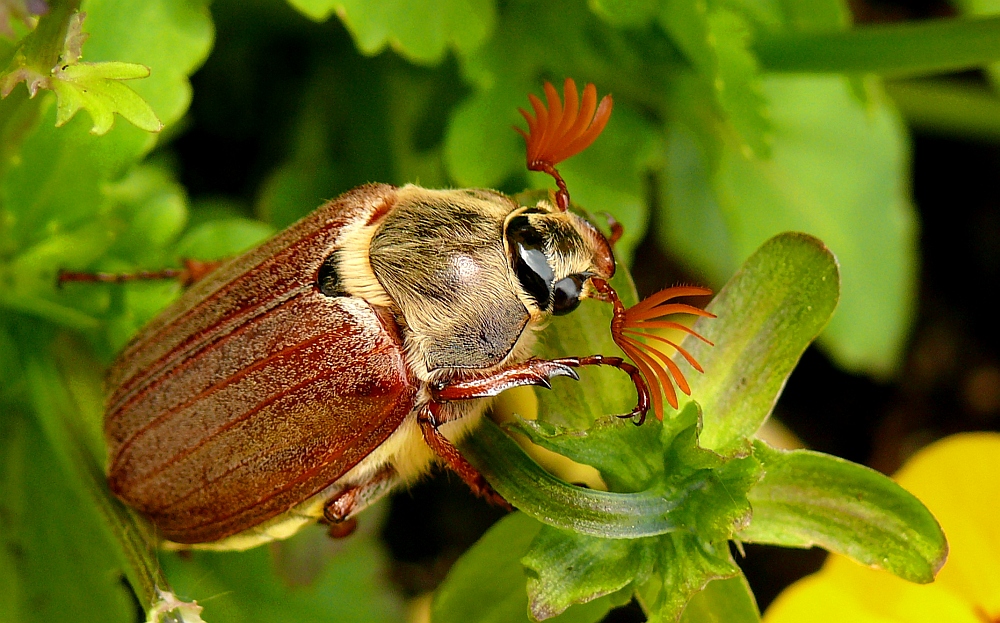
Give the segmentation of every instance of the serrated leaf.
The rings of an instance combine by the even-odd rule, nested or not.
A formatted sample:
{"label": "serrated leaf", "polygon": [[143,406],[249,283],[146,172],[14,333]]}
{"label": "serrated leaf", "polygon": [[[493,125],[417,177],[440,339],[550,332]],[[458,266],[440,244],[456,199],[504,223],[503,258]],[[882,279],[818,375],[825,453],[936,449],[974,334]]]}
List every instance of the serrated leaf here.
{"label": "serrated leaf", "polygon": [[654,539],[608,539],[569,532],[546,526],[537,533],[522,561],[528,576],[529,609],[534,619],[541,621],[557,616],[574,604],[586,603],[624,588],[639,575],[645,577],[652,571]]}
{"label": "serrated leaf", "polygon": [[678,44],[713,94],[719,108],[740,138],[742,152],[764,158],[770,155],[771,128],[767,110],[767,101],[762,91],[759,67],[750,46],[750,30],[746,19],[736,12],[721,8],[709,9],[709,4],[703,0],[665,0],[659,22]]}
{"label": "serrated leaf", "polygon": [[57,69],[53,73],[52,87],[58,98],[56,125],[61,126],[68,122],[80,108],[86,109],[93,119],[92,134],[102,135],[112,128],[115,112],[139,128],[152,132],[159,132],[164,127],[150,106],[136,93],[118,81],[127,79],[142,78],[149,76],[149,69],[140,65],[116,62],[102,63],[81,63]]}
{"label": "serrated leaf", "polygon": [[312,19],[322,22],[335,12],[351,33],[359,50],[368,55],[375,55],[390,46],[411,61],[424,64],[436,64],[442,60],[449,46],[462,53],[467,53],[479,46],[492,32],[497,17],[493,0],[447,0],[443,2],[399,0],[372,2],[361,0],[289,0],[290,4]]}
{"label": "serrated leaf", "polygon": [[836,259],[820,240],[804,234],[786,233],[771,239],[752,255],[707,308],[717,315],[717,319],[699,319],[694,328],[716,345],[711,346],[692,339],[685,340],[684,345],[706,370],[705,375],[695,375],[690,380],[692,396],[702,407],[704,420],[700,444],[725,456],[749,452],[749,440],[769,415],[788,378],[805,349],[827,324],[837,304],[839,289],[839,277]]}
{"label": "serrated leaf", "polygon": [[758,441],[755,445],[755,453],[764,464],[765,476],[749,493],[755,511],[751,524],[739,535],[742,540],[796,547],[820,546],[831,551],[846,555],[863,564],[884,569],[913,582],[930,583],[946,559],[947,545],[944,535],[935,519],[921,502],[887,477],[871,469],[831,456],[803,450],[784,452],[772,449]]}
{"label": "serrated leaf", "polygon": [[741,572],[732,560],[727,543],[709,544],[692,534],[683,532],[661,536],[656,544],[657,568],[658,573],[638,590],[649,623],[673,623],[679,620],[688,601],[711,581],[735,576]]}
{"label": "serrated leaf", "polygon": [[[912,318],[916,272],[916,218],[905,187],[907,160],[905,134],[894,111],[873,84],[873,102],[867,109],[858,102],[844,79],[837,77],[769,77],[764,81],[776,130],[773,156],[770,160],[748,159],[733,145],[725,143],[716,171],[697,134],[682,130],[671,134],[664,187],[668,217],[660,221],[660,240],[718,283],[723,283],[741,261],[767,239],[783,231],[802,231],[819,237],[838,258],[843,278],[840,307],[819,342],[843,368],[884,376],[890,374],[898,364]],[[712,258],[704,244],[706,239],[714,242]]]}
{"label": "serrated leaf", "polygon": [[[506,517],[496,524],[469,550],[457,561],[443,582],[435,592],[430,620],[434,623],[529,623],[525,573],[519,561],[541,528],[541,524],[522,513],[515,513]],[[551,620],[555,623],[595,623],[603,618],[611,606],[608,599],[597,599],[589,603],[572,607],[561,615]]]}

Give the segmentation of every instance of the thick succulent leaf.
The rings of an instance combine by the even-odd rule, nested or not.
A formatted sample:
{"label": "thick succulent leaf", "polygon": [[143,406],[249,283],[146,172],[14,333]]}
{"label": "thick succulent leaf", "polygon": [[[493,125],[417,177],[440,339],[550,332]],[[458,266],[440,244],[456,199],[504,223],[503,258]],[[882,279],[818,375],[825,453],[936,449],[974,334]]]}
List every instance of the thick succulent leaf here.
{"label": "thick succulent leaf", "polygon": [[[527,577],[519,561],[542,528],[542,524],[522,513],[513,513],[497,523],[469,550],[455,564],[444,581],[435,592],[431,617],[432,623],[528,623],[528,596],[525,590]],[[572,607],[552,620],[556,623],[593,623],[602,619],[611,606],[609,599],[598,599],[585,604]]]}
{"label": "thick succulent leaf", "polygon": [[631,421],[614,418],[596,422],[593,427],[585,431],[566,430],[554,426],[544,421],[520,419],[509,427],[523,434],[533,443],[563,455],[577,462],[596,467],[611,491],[638,491],[646,487],[663,473],[664,465],[660,431],[662,424],[654,418],[648,418],[642,426],[635,426]]}
{"label": "thick succulent leaf", "polygon": [[839,309],[819,341],[846,369],[888,376],[898,364],[912,318],[916,268],[915,216],[905,186],[908,155],[903,127],[876,84],[869,84],[870,103],[863,106],[843,77],[774,77],[765,78],[764,91],[770,100],[775,137],[771,159],[746,158],[734,144],[724,143],[716,164],[712,151],[715,139],[678,125],[672,129],[664,188],[668,216],[660,221],[660,240],[717,284],[723,283],[741,262],[769,238],[783,231],[801,231],[820,237],[840,261],[843,292]]}
{"label": "thick succulent leaf", "polygon": [[389,45],[405,57],[416,63],[433,64],[441,61],[450,46],[460,53],[467,53],[479,46],[492,32],[497,17],[494,0],[447,0],[443,2],[402,0],[371,2],[363,0],[289,0],[290,4],[314,20],[323,21],[335,12],[354,37],[357,46],[364,54],[375,55]]}
{"label": "thick succulent leaf", "polygon": [[749,493],[754,510],[752,521],[739,535],[742,540],[796,547],[818,546],[850,557],[863,564],[885,569],[907,580],[924,583],[933,581],[935,574],[944,563],[947,552],[945,537],[934,517],[918,499],[887,477],[871,469],[831,456],[804,450],[785,452],[772,449],[758,441],[755,445],[755,454],[764,464],[765,476]]}
{"label": "thick succulent leaf", "polygon": [[710,581],[703,590],[695,594],[686,606],[681,619],[681,623],[758,623],[761,619],[755,598],[746,579],[741,573],[734,577]]}
{"label": "thick succulent leaf", "polygon": [[700,473],[677,486],[661,482],[654,483],[649,489],[636,493],[615,493],[588,489],[567,484],[542,469],[508,436],[491,420],[485,420],[477,432],[461,444],[463,455],[470,460],[497,491],[512,504],[527,514],[551,526],[589,535],[617,539],[626,539],[661,534],[681,528],[691,518],[680,512],[687,497],[702,490],[711,477],[711,473]]}
{"label": "thick succulent leaf", "polygon": [[747,260],[743,267],[707,307],[719,318],[698,320],[694,328],[716,345],[710,346],[694,339],[687,339],[684,344],[707,371],[704,375],[693,375],[690,381],[693,399],[701,405],[704,417],[700,443],[703,447],[728,455],[749,452],[749,440],[769,415],[789,376],[805,349],[827,323],[837,304],[839,283],[837,261],[821,241],[805,234],[787,233],[772,238]]}

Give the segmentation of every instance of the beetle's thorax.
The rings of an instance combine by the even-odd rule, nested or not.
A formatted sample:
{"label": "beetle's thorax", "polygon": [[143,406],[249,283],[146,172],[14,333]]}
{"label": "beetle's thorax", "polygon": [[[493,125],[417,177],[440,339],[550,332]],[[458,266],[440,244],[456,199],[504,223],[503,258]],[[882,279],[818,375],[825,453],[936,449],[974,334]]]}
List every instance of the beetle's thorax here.
{"label": "beetle's thorax", "polygon": [[410,185],[396,190],[376,217],[345,232],[343,245],[337,254],[337,270],[346,293],[392,309],[400,325],[412,372],[422,380],[476,376],[529,357],[535,333],[553,313],[560,313],[560,286],[577,286],[576,298],[586,296],[582,286],[589,275],[609,277],[614,265],[599,243],[605,239],[580,217],[558,211],[544,201],[533,207],[522,207],[505,195],[489,190],[429,190]]}

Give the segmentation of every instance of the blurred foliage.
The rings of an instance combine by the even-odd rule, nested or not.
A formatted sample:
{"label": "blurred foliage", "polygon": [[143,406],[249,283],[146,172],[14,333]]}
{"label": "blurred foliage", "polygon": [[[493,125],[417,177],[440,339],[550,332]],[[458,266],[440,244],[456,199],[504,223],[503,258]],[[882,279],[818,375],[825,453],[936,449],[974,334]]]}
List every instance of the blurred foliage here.
{"label": "blurred foliage", "polygon": [[[786,229],[801,230],[823,239],[840,261],[842,303],[819,343],[844,368],[885,378],[896,370],[911,321],[917,268],[916,225],[910,198],[907,134],[881,74],[911,78],[887,87],[907,111],[949,133],[1000,135],[995,96],[912,79],[935,72],[975,67],[999,60],[1000,26],[988,1],[961,2],[969,17],[906,25],[852,28],[846,4],[838,0],[796,0],[754,3],[741,0],[424,0],[420,1],[250,0],[185,0],[0,0],[0,306],[0,621],[83,620],[124,621],[136,618],[133,592],[145,609],[157,599],[153,586],[167,583],[141,522],[107,495],[103,479],[100,370],[138,329],[179,293],[175,283],[55,287],[58,269],[125,271],[176,265],[185,256],[206,259],[236,255],[344,190],[368,181],[494,187],[510,192],[550,185],[548,177],[524,173],[522,141],[510,128],[542,79],[590,81],[617,99],[611,123],[591,149],[561,167],[576,202],[594,212],[607,211],[626,227],[618,253],[628,263],[647,234],[702,281],[720,287],[765,240]],[[289,580],[255,577],[258,592],[296,607],[265,611],[272,621],[320,618],[336,590],[365,591],[368,609],[343,613],[343,620],[398,619],[400,605],[384,586],[351,584],[377,572],[381,545],[367,535],[323,572],[310,590],[297,590]],[[266,569],[266,554],[254,551],[238,558],[199,556],[185,573],[172,553],[162,563],[179,587],[203,598],[233,590],[240,568]],[[261,154],[217,151],[211,141],[201,141],[197,155],[186,148],[192,90],[189,78],[202,64],[194,116],[222,143],[260,145]],[[227,160],[243,158],[253,179],[229,181],[230,196],[200,195],[198,168],[220,171]],[[746,603],[739,580],[709,583],[733,609]],[[624,599],[620,594],[589,610],[584,607],[581,619]],[[952,114],[955,97],[966,103],[971,114]]]}

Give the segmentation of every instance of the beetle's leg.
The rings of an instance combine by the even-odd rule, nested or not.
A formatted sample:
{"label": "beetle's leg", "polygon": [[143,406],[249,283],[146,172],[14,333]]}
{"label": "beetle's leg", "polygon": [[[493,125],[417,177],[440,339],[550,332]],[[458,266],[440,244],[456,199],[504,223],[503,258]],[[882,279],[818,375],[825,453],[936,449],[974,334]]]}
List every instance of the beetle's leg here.
{"label": "beetle's leg", "polygon": [[602,365],[616,368],[628,374],[636,389],[637,395],[637,403],[630,413],[617,416],[623,418],[631,418],[636,425],[641,425],[644,421],[646,415],[650,408],[650,395],[648,387],[638,368],[619,357],[609,357],[598,354],[582,357],[571,357],[552,360],[553,363],[557,363],[571,367],[579,367],[597,365]]}
{"label": "beetle's leg", "polygon": [[436,403],[496,396],[508,389],[519,386],[534,385],[551,388],[549,379],[559,376],[567,376],[576,380],[580,380],[573,368],[579,364],[535,359],[531,359],[525,362],[497,372],[487,377],[460,381],[442,381],[431,385],[431,396]]}
{"label": "beetle's leg", "polygon": [[165,269],[157,271],[141,271],[133,273],[94,273],[59,270],[57,278],[57,286],[59,287],[68,282],[89,282],[122,283],[132,281],[170,279],[176,279],[185,287],[190,286],[220,265],[222,261],[214,261],[206,262],[190,259],[183,259],[184,268],[176,269]]}
{"label": "beetle's leg", "polygon": [[329,524],[329,535],[334,538],[343,538],[353,533],[357,525],[355,515],[388,492],[398,482],[397,473],[391,465],[387,465],[365,482],[359,485],[349,487],[337,493],[324,504],[323,515],[321,521]]}
{"label": "beetle's leg", "polygon": [[476,496],[482,497],[491,503],[509,510],[513,510],[510,504],[492,488],[479,471],[461,455],[458,449],[437,429],[444,422],[439,419],[439,415],[442,404],[431,402],[422,407],[417,417],[425,442],[445,463],[452,470],[460,476]]}
{"label": "beetle's leg", "polygon": [[637,394],[637,403],[630,413],[618,417],[631,418],[638,424],[642,423],[650,407],[650,396],[648,388],[638,368],[619,357],[607,357],[600,354],[583,357],[573,357],[550,360],[530,359],[523,363],[501,371],[489,377],[460,381],[442,382],[431,386],[431,394],[434,401],[443,402],[495,396],[507,389],[518,386],[531,385],[550,387],[548,380],[555,376],[568,376],[579,380],[572,368],[595,365],[604,365],[614,367],[628,374],[636,388]]}

